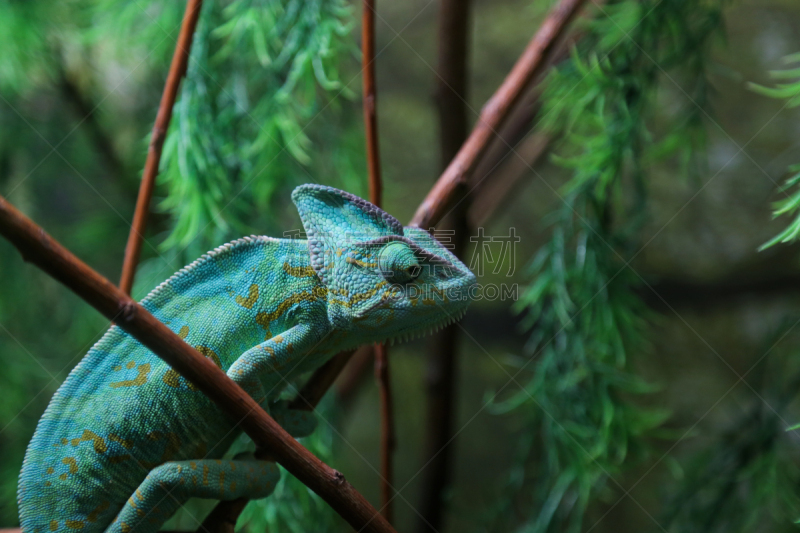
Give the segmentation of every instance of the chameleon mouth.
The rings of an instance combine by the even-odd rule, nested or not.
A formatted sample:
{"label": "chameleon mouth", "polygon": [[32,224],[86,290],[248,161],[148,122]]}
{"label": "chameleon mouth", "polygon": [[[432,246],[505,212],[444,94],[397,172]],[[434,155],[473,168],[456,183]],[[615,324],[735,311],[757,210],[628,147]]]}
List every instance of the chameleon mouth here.
{"label": "chameleon mouth", "polygon": [[426,329],[418,329],[405,333],[401,333],[387,340],[390,346],[398,343],[405,342],[434,333],[449,325],[458,321],[466,314],[467,309],[464,308],[429,327]]}

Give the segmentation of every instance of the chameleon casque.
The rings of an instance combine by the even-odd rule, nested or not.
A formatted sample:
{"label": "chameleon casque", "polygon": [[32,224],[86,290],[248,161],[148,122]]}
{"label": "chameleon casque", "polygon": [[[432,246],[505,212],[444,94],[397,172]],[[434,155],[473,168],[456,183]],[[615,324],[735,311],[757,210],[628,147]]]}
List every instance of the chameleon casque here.
{"label": "chameleon casque", "polygon": [[[394,217],[356,196],[327,186],[301,185],[292,194],[306,232],[307,240],[253,236],[230,242],[201,257],[158,286],[141,303],[151,313],[225,371],[297,438],[312,432],[315,422],[308,413],[289,410],[277,398],[286,381],[318,367],[339,351],[367,343],[400,340],[423,334],[462,317],[469,300],[469,289],[477,282],[471,271],[425,230],[402,226]],[[263,498],[271,494],[280,475],[275,464],[248,456],[220,460],[241,432],[229,418],[197,388],[123,330],[113,325],[73,370],[52,398],[28,447],[20,477],[18,497],[22,530],[31,533],[54,531],[156,531],[190,497],[218,499]]]}

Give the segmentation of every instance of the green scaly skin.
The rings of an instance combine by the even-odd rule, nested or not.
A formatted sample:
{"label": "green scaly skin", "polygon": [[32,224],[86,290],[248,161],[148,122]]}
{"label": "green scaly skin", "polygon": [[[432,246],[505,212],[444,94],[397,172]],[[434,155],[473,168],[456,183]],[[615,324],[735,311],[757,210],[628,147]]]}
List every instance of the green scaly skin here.
{"label": "green scaly skin", "polygon": [[[309,240],[275,239],[261,236],[238,239],[205,255],[166,280],[141,302],[146,309],[220,367],[296,437],[312,432],[315,421],[305,413],[287,410],[276,398],[289,379],[320,366],[337,352],[367,343],[400,340],[426,333],[463,316],[475,278],[469,269],[424,230],[408,227],[366,201],[330,187],[303,184],[292,192]],[[128,334],[113,325],[75,368],[55,394],[38,425],[23,463],[18,492],[22,530],[33,533],[52,531],[156,531],[190,497],[218,499],[263,498],[271,493],[280,475],[274,463],[246,457],[220,461],[241,430],[199,390]]]}

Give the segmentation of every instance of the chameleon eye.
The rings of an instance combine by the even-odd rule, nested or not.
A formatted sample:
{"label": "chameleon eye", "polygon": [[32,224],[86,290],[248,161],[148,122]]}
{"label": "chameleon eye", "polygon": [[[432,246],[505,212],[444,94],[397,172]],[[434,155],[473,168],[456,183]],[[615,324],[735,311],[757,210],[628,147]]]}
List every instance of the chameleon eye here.
{"label": "chameleon eye", "polygon": [[389,282],[394,283],[406,283],[416,278],[419,274],[421,269],[418,261],[413,252],[406,244],[399,242],[392,242],[385,246],[381,251],[379,255],[378,263],[380,271]]}

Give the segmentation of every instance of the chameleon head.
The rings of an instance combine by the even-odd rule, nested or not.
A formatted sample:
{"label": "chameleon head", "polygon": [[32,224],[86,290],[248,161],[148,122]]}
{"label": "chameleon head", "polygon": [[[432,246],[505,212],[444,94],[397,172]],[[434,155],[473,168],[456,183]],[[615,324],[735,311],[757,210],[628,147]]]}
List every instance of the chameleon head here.
{"label": "chameleon head", "polygon": [[474,274],[435,238],[422,229],[402,226],[395,218],[372,204],[355,196],[331,187],[310,184],[297,187],[292,194],[307,234],[311,265],[327,290],[328,316],[335,327],[358,332],[363,341],[403,340],[428,333],[460,318],[464,313],[470,300],[470,292],[476,281]]}

